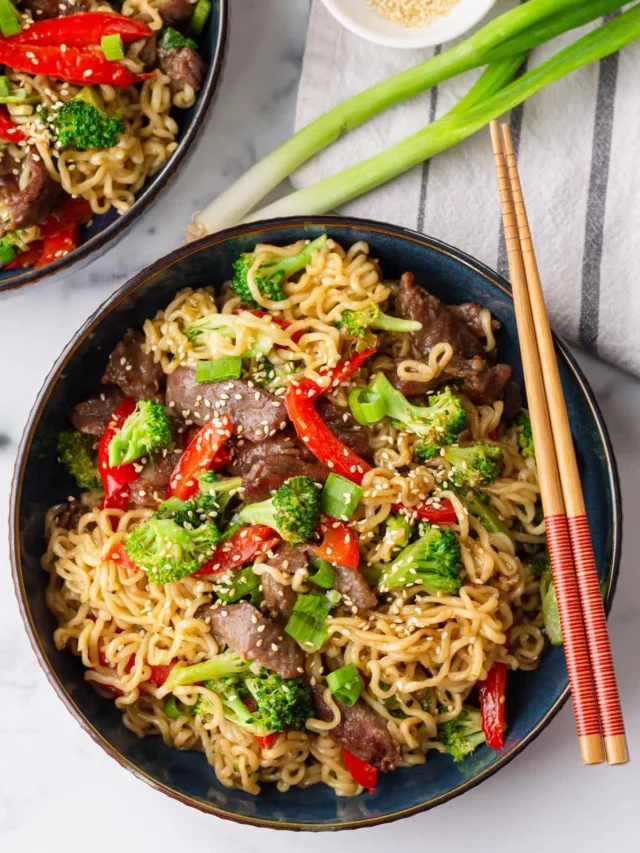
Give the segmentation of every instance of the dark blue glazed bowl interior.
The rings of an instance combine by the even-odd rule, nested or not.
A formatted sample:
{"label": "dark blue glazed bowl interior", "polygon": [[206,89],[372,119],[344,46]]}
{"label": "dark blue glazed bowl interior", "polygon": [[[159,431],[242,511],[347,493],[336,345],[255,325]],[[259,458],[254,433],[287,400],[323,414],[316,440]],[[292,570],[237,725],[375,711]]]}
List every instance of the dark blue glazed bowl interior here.
{"label": "dark blue glazed bowl interior", "polygon": [[90,226],[82,226],[80,230],[80,241],[78,247],[68,255],[40,270],[29,268],[22,270],[0,270],[0,294],[36,281],[77,264],[82,266],[99,256],[110,241],[124,235],[127,229],[155,199],[159,193],[176,173],[201,127],[216,88],[223,61],[227,27],[227,0],[213,0],[211,14],[203,33],[198,37],[199,49],[207,68],[202,87],[193,106],[188,109],[172,109],[172,116],[178,124],[178,148],[160,169],[149,178],[141,190],[137,193],[135,203],[125,214],[119,216],[115,209],[94,217]]}
{"label": "dark blue glazed bowl interior", "polygon": [[[201,753],[172,750],[157,737],[140,740],[124,728],[114,704],[99,697],[83,679],[83,666],[71,653],[55,651],[52,639],[54,621],[44,602],[45,578],[39,563],[44,550],[43,521],[47,507],[65,499],[74,486],[56,462],[55,441],[72,405],[92,394],[98,384],[108,355],[128,327],[137,326],[167,304],[181,287],[220,284],[230,276],[232,260],[259,242],[286,243],[327,232],[345,247],[361,239],[369,243],[387,278],[395,279],[406,270],[414,271],[416,280],[447,302],[477,301],[488,308],[503,323],[498,339],[500,359],[513,365],[517,380],[523,382],[512,300],[504,280],[456,250],[409,231],[359,220],[325,218],[282,220],[237,228],[179,249],[141,273],[113,296],[75,337],[50,374],[32,413],[19,456],[14,482],[12,510],[14,572],[17,591],[32,644],[55,689],[85,729],[120,762],[159,789],[194,806],[239,821],[282,828],[334,829],[369,825],[407,815],[438,804],[481,781],[521,751],[552,718],[568,695],[567,673],[562,648],[548,649],[537,672],[509,674],[507,708],[507,744],[498,754],[484,746],[462,764],[455,766],[450,757],[430,752],[427,764],[383,775],[375,794],[342,800],[324,786],[281,793],[267,784],[258,798],[222,787]],[[564,344],[556,341],[561,374],[572,423],[600,577],[608,580],[607,603],[611,600],[619,560],[620,500],[615,465],[604,425],[584,379]]]}

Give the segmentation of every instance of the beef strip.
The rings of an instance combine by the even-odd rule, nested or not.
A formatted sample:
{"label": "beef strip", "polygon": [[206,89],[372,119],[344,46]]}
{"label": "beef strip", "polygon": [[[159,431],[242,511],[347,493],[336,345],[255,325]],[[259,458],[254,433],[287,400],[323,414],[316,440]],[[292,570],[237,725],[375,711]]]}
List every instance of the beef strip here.
{"label": "beef strip", "polygon": [[31,149],[22,167],[28,170],[28,181],[23,190],[19,189],[19,177],[12,173],[0,177],[0,203],[5,209],[3,222],[0,226],[0,235],[37,224],[53,211],[61,199],[63,192],[60,184],[52,178],[40,156]]}
{"label": "beef strip", "polygon": [[173,471],[182,454],[182,449],[177,449],[164,455],[160,455],[154,460],[146,463],[140,473],[138,479],[130,483],[131,501],[135,504],[145,506],[156,506],[167,498],[167,488]]}
{"label": "beef strip", "polygon": [[155,362],[152,353],[145,353],[141,347],[145,339],[143,333],[129,329],[110,355],[102,382],[115,384],[121,388],[125,395],[132,397],[136,400],[151,399],[164,403],[164,396],[162,392],[164,381],[164,373],[160,364]]}
{"label": "beef strip", "polygon": [[333,564],[335,575],[334,588],[343,595],[345,604],[350,607],[355,607],[359,610],[370,610],[378,606],[378,599],[366,581],[360,570]]}
{"label": "beef strip", "polygon": [[[484,337],[484,330],[482,322],[482,317],[483,307],[476,303],[463,303],[456,305],[451,305],[447,306],[450,312],[470,329],[475,336],[481,339]],[[491,327],[493,332],[497,332],[501,326],[500,322],[492,316],[491,321]]]}
{"label": "beef strip", "polygon": [[158,56],[158,39],[156,35],[153,35],[143,40],[137,51],[137,57],[144,65],[147,70],[156,67]]}
{"label": "beef strip", "polygon": [[274,556],[268,559],[268,563],[284,572],[293,574],[299,569],[308,567],[310,553],[312,550],[312,546],[305,544],[291,545],[293,544],[283,541],[278,548]]}
{"label": "beef strip", "polygon": [[158,51],[159,67],[170,79],[170,88],[172,92],[181,91],[185,86],[189,86],[198,91],[202,85],[205,69],[204,63],[197,50],[188,46],[170,49],[159,46]]}
{"label": "beef strip", "polygon": [[358,424],[348,408],[344,409],[336,405],[327,398],[322,396],[316,401],[316,409],[323,421],[340,441],[360,457],[370,461],[372,457],[372,450],[369,444],[369,428]]}
{"label": "beef strip", "polygon": [[[401,761],[401,752],[399,747],[392,739],[385,720],[360,699],[351,708],[335,700],[341,712],[341,720],[339,724],[326,732],[332,739],[347,749],[358,758],[383,772],[395,770]],[[325,686],[317,684],[312,687],[313,699],[317,717],[326,722],[333,721],[333,712],[324,699]]]}
{"label": "beef strip", "polygon": [[167,378],[167,405],[183,417],[203,426],[213,417],[221,417],[227,412],[235,429],[235,434],[254,442],[262,442],[265,438],[286,426],[287,416],[284,402],[268,392],[250,385],[244,380],[231,380],[212,383],[196,383],[195,378],[195,371],[187,367],[180,367]]}
{"label": "beef strip", "polygon": [[100,437],[104,432],[113,412],[125,397],[122,392],[116,385],[108,385],[103,387],[101,391],[87,400],[76,405],[71,409],[69,417],[72,424],[76,429],[83,433]]}
{"label": "beef strip", "polygon": [[218,643],[226,645],[248,660],[254,661],[286,679],[300,677],[304,672],[304,653],[294,640],[285,634],[283,628],[268,617],[263,616],[257,608],[247,602],[241,602],[236,604],[199,610],[197,615],[209,623],[213,635]]}
{"label": "beef strip", "polygon": [[77,500],[70,500],[64,506],[57,515],[56,519],[57,525],[68,530],[72,530],[76,529],[82,516],[89,511],[89,507]]}
{"label": "beef strip", "polygon": [[168,26],[175,27],[187,22],[191,19],[196,4],[198,0],[169,0],[158,7],[158,11],[164,22]]}
{"label": "beef strip", "polygon": [[23,10],[30,11],[35,22],[42,20],[58,17],[67,16],[88,10],[88,0],[23,0],[19,4]]}
{"label": "beef strip", "polygon": [[294,476],[305,475],[318,482],[324,483],[328,475],[328,469],[321,465],[294,433],[285,432],[257,443],[243,441],[232,444],[230,471],[234,476],[243,476],[244,498],[246,502],[251,503],[267,499],[273,491],[280,487],[286,480]]}
{"label": "beef strip", "polygon": [[511,379],[504,387],[503,398],[504,402],[503,417],[506,420],[512,420],[518,413],[523,405],[523,401],[521,389],[518,383]]}
{"label": "beef strip", "polygon": [[405,379],[399,376],[397,369],[400,363],[407,359],[397,357],[393,359],[393,366],[383,371],[393,386],[408,398],[426,394],[437,386],[437,382],[425,382],[414,380]]}
{"label": "beef strip", "polygon": [[507,365],[488,366],[482,341],[476,332],[481,331],[480,316],[481,308],[474,303],[467,303],[457,306],[447,306],[437,298],[416,285],[412,273],[405,273],[401,277],[395,299],[395,312],[400,317],[417,320],[422,324],[422,330],[410,333],[414,359],[426,359],[434,346],[440,342],[450,343],[454,355],[440,376],[441,382],[451,378],[462,378],[462,390],[475,404],[488,404],[498,398],[511,377],[511,368]]}
{"label": "beef strip", "polygon": [[296,594],[290,585],[283,584],[276,580],[266,571],[261,577],[262,592],[264,597],[264,603],[272,618],[279,620],[284,624],[288,621],[294,609],[296,598]]}

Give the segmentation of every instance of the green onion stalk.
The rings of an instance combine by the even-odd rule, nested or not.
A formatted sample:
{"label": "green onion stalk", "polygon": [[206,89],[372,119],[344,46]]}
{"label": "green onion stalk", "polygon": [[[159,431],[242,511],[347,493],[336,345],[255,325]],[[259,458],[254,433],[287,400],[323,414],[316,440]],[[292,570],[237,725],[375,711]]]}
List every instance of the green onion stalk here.
{"label": "green onion stalk", "polygon": [[371,87],[338,105],[303,128],[247,172],[194,218],[194,233],[198,236],[237,224],[273,189],[316,153],[348,132],[387,109],[468,70],[496,62],[507,57],[520,56],[541,43],[620,8],[623,4],[618,0],[529,0],[490,22],[469,38],[420,64]]}
{"label": "green onion stalk", "polygon": [[249,215],[244,221],[252,221],[274,217],[325,213],[385,183],[438,153],[453,146],[477,132],[542,89],[570,73],[617,51],[640,36],[640,4],[620,15],[588,34],[527,73],[505,86],[505,82],[512,78],[524,57],[499,60],[488,67],[466,96],[447,114],[427,127],[381,153],[322,181],[287,196]]}

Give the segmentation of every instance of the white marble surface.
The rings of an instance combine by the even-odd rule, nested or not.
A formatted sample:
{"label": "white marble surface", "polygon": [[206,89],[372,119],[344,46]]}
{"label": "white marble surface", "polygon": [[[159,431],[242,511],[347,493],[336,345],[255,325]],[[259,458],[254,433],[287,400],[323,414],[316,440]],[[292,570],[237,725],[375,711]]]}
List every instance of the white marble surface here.
{"label": "white marble surface", "polygon": [[[500,853],[638,851],[638,793],[640,789],[640,676],[637,647],[640,628],[639,516],[640,504],[640,381],[580,355],[608,423],[620,466],[626,518],[622,571],[611,619],[611,629],[635,765],[584,769],[578,758],[571,708],[567,708],[525,753],[483,785],[434,811],[397,824],[341,835],[337,840],[349,850],[382,851],[399,842],[423,848]],[[195,154],[163,199],[123,240],[89,268],[61,280],[49,280],[0,302],[0,351],[5,368],[0,377],[0,541],[6,542],[6,518],[14,455],[30,406],[52,363],[73,332],[113,289],[146,264],[177,245],[194,209],[287,135],[291,128],[308,11],[308,0],[233,0],[230,53],[220,91]],[[84,734],[57,699],[35,661],[22,628],[13,594],[6,546],[2,550],[0,581],[0,849],[5,853],[29,853],[41,849],[51,853],[178,850],[220,851],[297,850],[302,843],[312,853],[326,849],[328,838],[245,828],[201,814],[153,791],[117,765]]]}

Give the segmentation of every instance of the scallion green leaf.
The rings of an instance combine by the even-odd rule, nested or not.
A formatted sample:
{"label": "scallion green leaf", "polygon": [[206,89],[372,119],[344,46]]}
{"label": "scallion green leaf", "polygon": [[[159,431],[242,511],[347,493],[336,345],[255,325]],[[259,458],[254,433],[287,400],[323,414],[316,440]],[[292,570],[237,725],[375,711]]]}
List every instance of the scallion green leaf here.
{"label": "scallion green leaf", "polygon": [[316,651],[321,648],[328,636],[328,631],[325,620],[331,609],[331,603],[326,597],[318,595],[298,595],[293,612],[285,628],[285,632],[290,636],[306,651]]}
{"label": "scallion green leaf", "polygon": [[317,586],[326,589],[330,589],[333,585],[335,578],[335,570],[333,566],[325,560],[317,557],[309,559],[311,566],[316,570],[314,574],[309,575],[309,580]]}
{"label": "scallion green leaf", "polygon": [[211,13],[212,7],[210,0],[199,0],[194,10],[190,23],[190,28],[193,33],[197,35],[201,34],[208,19]]}
{"label": "scallion green leaf", "polygon": [[17,253],[15,248],[12,246],[4,244],[0,244],[0,269],[15,259]]}
{"label": "scallion green leaf", "polygon": [[0,96],[5,96],[9,94],[9,82],[8,77],[4,75],[0,75]]}
{"label": "scallion green leaf", "polygon": [[179,719],[182,714],[178,707],[177,702],[175,697],[172,693],[167,699],[164,704],[163,710],[166,716],[173,720]]}
{"label": "scallion green leaf", "polygon": [[369,425],[379,422],[387,413],[384,401],[381,397],[369,388],[363,387],[352,388],[349,394],[348,401],[350,409],[357,422],[363,425]]}
{"label": "scallion green leaf", "polygon": [[19,16],[15,8],[10,0],[0,0],[0,30],[3,36],[7,37],[15,35],[21,32],[22,28]]}
{"label": "scallion green leaf", "polygon": [[344,520],[350,520],[363,494],[363,489],[358,485],[331,471],[321,492],[321,508],[323,513],[337,519]]}
{"label": "scallion green leaf", "polygon": [[364,682],[354,664],[350,663],[328,674],[327,679],[327,683],[332,693],[338,701],[350,707],[354,705],[365,688]]}
{"label": "scallion green leaf", "polygon": [[242,359],[238,356],[230,356],[213,360],[202,360],[197,363],[195,378],[197,382],[204,383],[210,383],[239,378],[242,372]]}
{"label": "scallion green leaf", "polygon": [[115,61],[124,59],[124,50],[122,38],[119,34],[104,35],[101,40],[101,48],[107,60],[111,61]]}
{"label": "scallion green leaf", "polygon": [[224,603],[235,603],[248,596],[251,603],[258,604],[263,598],[260,587],[261,585],[260,578],[256,575],[251,566],[247,566],[224,582],[223,586],[215,591],[218,600]]}
{"label": "scallion green leaf", "polygon": [[326,599],[329,601],[331,609],[339,605],[342,599],[342,594],[334,589],[329,589],[325,595]]}

